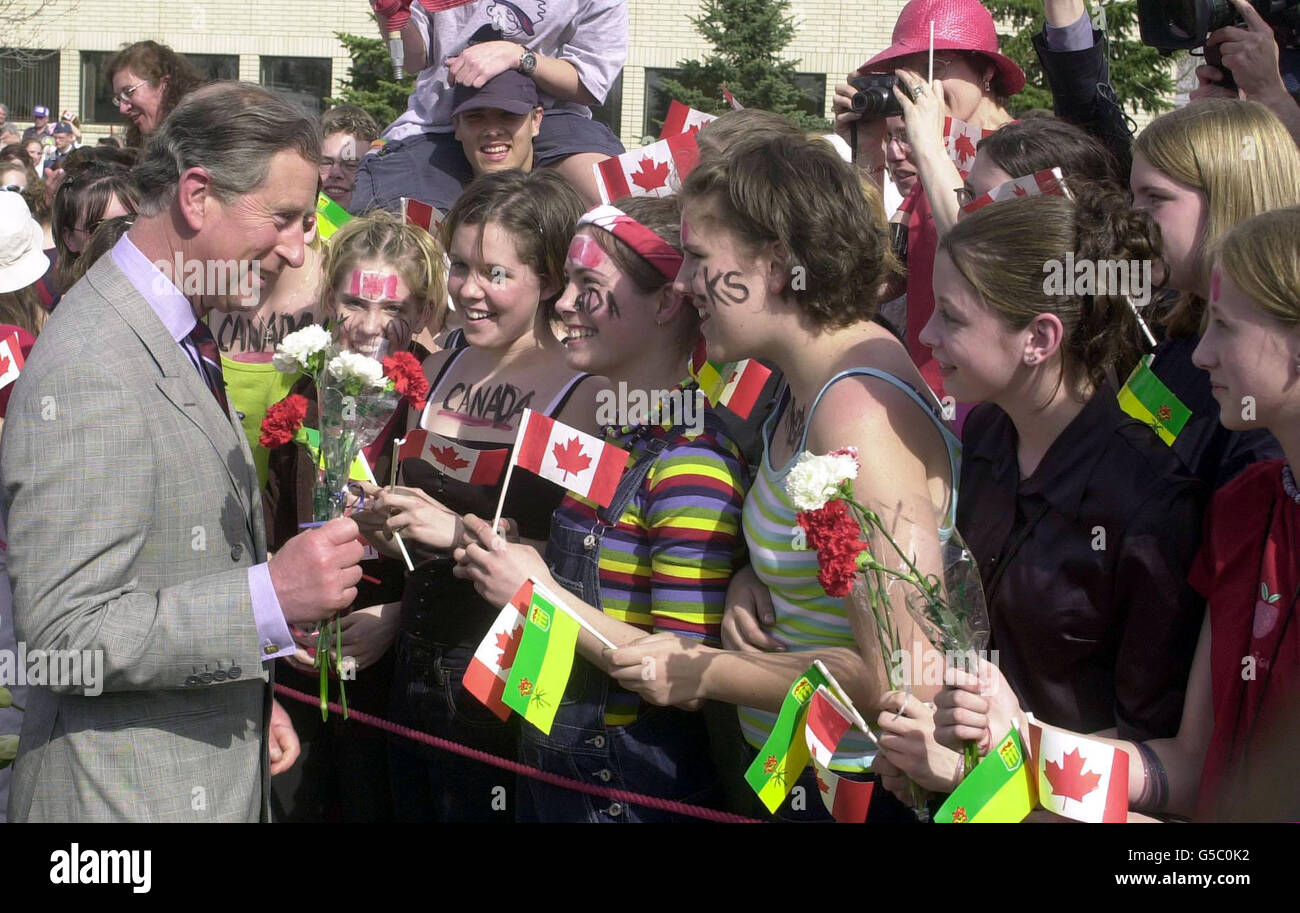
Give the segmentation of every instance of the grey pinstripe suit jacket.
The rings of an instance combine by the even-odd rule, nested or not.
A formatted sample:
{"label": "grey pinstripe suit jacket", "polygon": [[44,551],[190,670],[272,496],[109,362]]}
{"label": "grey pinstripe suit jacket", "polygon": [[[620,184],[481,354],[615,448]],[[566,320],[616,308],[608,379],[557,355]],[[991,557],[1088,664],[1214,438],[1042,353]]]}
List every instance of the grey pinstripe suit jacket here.
{"label": "grey pinstripe suit jacket", "polygon": [[[187,356],[108,254],[65,296],[39,338],[12,396],[0,451],[17,635],[31,649],[103,650],[102,694],[88,697],[85,686],[37,687],[29,697],[8,808],[12,821],[255,821],[267,818],[265,734],[270,705],[269,666],[262,666],[246,567],[265,560],[265,538],[257,479],[241,426],[226,417]],[[202,682],[197,676],[238,666],[239,678]]]}

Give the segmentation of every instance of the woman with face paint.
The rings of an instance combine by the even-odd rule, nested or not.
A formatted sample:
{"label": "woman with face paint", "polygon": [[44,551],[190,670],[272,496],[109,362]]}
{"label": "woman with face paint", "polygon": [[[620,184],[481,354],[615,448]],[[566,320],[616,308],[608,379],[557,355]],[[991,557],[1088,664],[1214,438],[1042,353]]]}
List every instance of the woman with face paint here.
{"label": "woman with face paint", "polygon": [[[1206,372],[1224,424],[1230,428],[1267,427],[1280,442],[1284,458],[1253,464],[1216,494],[1206,517],[1205,536],[1188,580],[1208,601],[1176,736],[1142,742],[1106,740],[1128,752],[1128,802],[1132,811],[1223,820],[1293,820],[1300,811],[1294,786],[1294,749],[1300,730],[1300,620],[1296,616],[1300,591],[1300,496],[1293,467],[1300,461],[1300,217],[1300,207],[1259,214],[1233,228],[1205,253],[1209,268],[1205,330],[1192,355],[1196,367]],[[1014,719],[1027,732],[1018,697],[995,666],[984,665],[979,678],[951,671],[949,683],[937,698],[936,738],[956,751],[964,740],[976,741],[984,752],[1005,734]],[[1252,396],[1257,407],[1252,420],[1243,420],[1238,407],[1242,396]]]}
{"label": "woman with face paint", "polygon": [[[535,576],[556,593],[568,592],[568,603],[593,629],[618,646],[652,634],[716,647],[728,580],[741,561],[740,514],[746,482],[743,459],[686,369],[699,338],[696,310],[672,287],[681,263],[677,199],[627,198],[583,215],[565,261],[569,282],[556,307],[564,329],[565,360],[571,368],[604,374],[614,387],[598,414],[607,440],[629,451],[628,465],[608,507],[569,493],[554,515],[544,555],[524,545],[493,549],[491,530],[478,518],[465,518],[473,543],[458,551],[459,569],[494,606],[504,604],[528,576]],[[585,630],[579,634],[577,659],[550,735],[525,725],[522,735],[520,760],[546,771],[663,798],[716,808],[721,798],[719,775],[709,753],[709,735],[696,701],[688,708],[650,705],[608,677],[612,667],[602,643]],[[686,819],[653,809],[573,792],[529,779],[520,787],[520,820],[556,822],[657,822]]]}
{"label": "woman with face paint", "polygon": [[[588,433],[596,431],[596,402],[604,381],[568,367],[549,324],[549,306],[564,288],[565,250],[582,208],[578,195],[552,170],[527,173],[509,170],[475,179],[448,214],[441,231],[450,259],[449,292],[463,321],[464,347],[436,352],[423,363],[430,387],[426,409],[409,421],[434,436],[433,461],[403,460],[401,485],[378,491],[357,520],[380,547],[389,533],[401,534],[416,564],[402,595],[390,720],[501,756],[516,757],[519,719],[500,720],[465,689],[462,679],[474,652],[503,605],[482,599],[470,584],[453,576],[452,550],[464,532],[464,513],[492,516],[501,493],[505,468],[525,407]],[[391,740],[392,787],[400,821],[513,821],[516,810],[513,779],[486,764],[421,747],[405,739]],[[523,470],[513,473],[502,514],[511,537],[544,543],[563,490]]]}
{"label": "woman with face paint", "polygon": [[[447,299],[444,259],[436,241],[425,231],[378,210],[349,222],[331,237],[323,274],[320,309],[334,327],[335,340],[345,349],[378,358],[408,351],[420,360],[429,355],[412,337],[427,326],[439,323]],[[272,802],[277,819],[296,821],[342,820],[352,822],[393,819],[387,764],[387,744],[382,734],[332,716],[323,723],[316,708],[288,701],[286,705],[303,746],[304,761],[273,780]],[[364,574],[353,609],[340,615],[344,655],[355,660],[356,678],[346,683],[350,707],[384,716],[395,666],[392,654],[406,567],[390,549],[380,558],[362,563]],[[318,474],[305,448],[292,443],[272,449],[264,503],[269,548],[273,550],[314,519],[312,493]],[[404,399],[382,432],[362,449],[377,478],[389,477],[394,439],[403,437],[413,421]],[[309,693],[318,687],[319,671],[312,666],[316,636],[294,632],[300,648],[294,657],[279,661],[280,680]],[[319,428],[315,384],[304,376],[288,391],[309,400],[304,427]]]}

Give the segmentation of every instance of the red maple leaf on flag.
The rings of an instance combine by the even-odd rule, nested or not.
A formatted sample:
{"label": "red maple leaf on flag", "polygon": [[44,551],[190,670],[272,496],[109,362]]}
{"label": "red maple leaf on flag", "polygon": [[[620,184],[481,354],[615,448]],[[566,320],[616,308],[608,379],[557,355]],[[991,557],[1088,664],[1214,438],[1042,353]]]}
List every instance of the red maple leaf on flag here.
{"label": "red maple leaf on flag", "polygon": [[1019,185],[1013,185],[1013,193],[1017,196],[1029,196],[1028,191]]}
{"label": "red maple leaf on flag", "polygon": [[959,160],[973,159],[976,155],[976,149],[969,136],[962,132],[955,140],[954,147]]}
{"label": "red maple leaf on flag", "polygon": [[1077,748],[1063,755],[1061,766],[1050,760],[1046,763],[1045,774],[1054,794],[1063,798],[1070,798],[1081,802],[1083,797],[1097,788],[1101,778],[1100,773],[1083,773],[1084,761]]}
{"label": "red maple leaf on flag", "polygon": [[584,454],[581,442],[577,437],[572,437],[567,444],[562,445],[558,443],[554,445],[553,450],[557,467],[564,473],[565,480],[569,474],[579,475],[591,465],[591,458]]}
{"label": "red maple leaf on flag", "polygon": [[10,361],[8,357],[0,354],[0,376],[7,374],[10,370]]}
{"label": "red maple leaf on flag", "polygon": [[460,459],[455,448],[451,445],[441,448],[431,448],[431,454],[438,463],[453,470],[460,469],[469,465],[469,461]]}
{"label": "red maple leaf on flag", "polygon": [[517,654],[520,639],[513,636],[518,627],[509,632],[499,632],[496,636],[496,646],[501,652],[498,662],[498,667],[503,670],[510,669]]}
{"label": "red maple leaf on flag", "polygon": [[830,787],[822,777],[821,773],[817,772],[815,775],[820,792],[825,793],[830,793]]}
{"label": "red maple leaf on flag", "polygon": [[698,136],[700,128],[700,124],[694,124],[689,127],[685,132],[694,135],[698,140]]}
{"label": "red maple leaf on flag", "polygon": [[652,156],[643,156],[639,164],[638,170],[630,175],[632,182],[644,190],[649,192],[666,185],[669,173],[669,167],[667,162],[657,163]]}

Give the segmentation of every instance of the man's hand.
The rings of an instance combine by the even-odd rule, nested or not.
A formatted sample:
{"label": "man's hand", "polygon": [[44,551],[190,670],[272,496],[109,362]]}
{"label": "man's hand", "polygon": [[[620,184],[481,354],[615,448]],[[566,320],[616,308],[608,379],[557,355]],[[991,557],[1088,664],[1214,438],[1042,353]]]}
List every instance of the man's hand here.
{"label": "man's hand", "polygon": [[461,54],[446,58],[452,84],[480,88],[489,80],[508,70],[517,68],[524,51],[521,45],[508,41],[492,41],[473,45],[465,49]]}
{"label": "man's hand", "polygon": [[300,742],[289,716],[277,700],[273,699],[268,737],[268,749],[271,775],[275,776],[291,768],[298,758],[301,750]]}
{"label": "man's hand", "polygon": [[362,572],[359,565],[365,551],[357,539],[358,525],[349,518],[337,518],[317,528],[306,531],[288,540],[268,563],[269,574],[286,621],[291,624],[324,620],[350,605],[356,598]]}
{"label": "man's hand", "polygon": [[721,639],[725,649],[748,653],[769,652],[784,652],[785,646],[770,635],[765,629],[776,623],[770,592],[767,586],[758,579],[751,566],[747,565],[733,576],[728,586],[725,602],[726,607],[721,627]]}
{"label": "man's hand", "polygon": [[1272,29],[1247,0],[1231,0],[1245,22],[1245,27],[1229,26],[1214,31],[1207,39],[1207,46],[1218,48],[1225,67],[1230,70],[1238,87],[1246,98],[1269,103],[1287,94],[1279,69],[1279,49]]}

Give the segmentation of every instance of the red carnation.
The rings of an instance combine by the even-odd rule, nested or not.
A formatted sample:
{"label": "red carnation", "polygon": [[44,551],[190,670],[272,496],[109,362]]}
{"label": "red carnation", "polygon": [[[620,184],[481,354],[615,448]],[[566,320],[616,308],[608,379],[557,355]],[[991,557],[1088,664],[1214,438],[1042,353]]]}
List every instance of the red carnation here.
{"label": "red carnation", "polygon": [[797,517],[799,524],[805,530],[808,546],[816,550],[819,564],[819,583],[828,595],[841,598],[849,594],[858,571],[857,556],[869,546],[860,538],[861,530],[844,501],[835,498],[818,509],[799,513]]}
{"label": "red carnation", "polygon": [[429,388],[428,381],[419,362],[411,353],[403,351],[391,356],[386,357],[382,360],[384,375],[394,381],[394,386],[398,393],[406,397],[417,411],[424,409]]}
{"label": "red carnation", "polygon": [[278,447],[291,441],[303,423],[309,406],[308,400],[302,395],[292,394],[269,408],[261,424],[260,445],[269,449]]}

